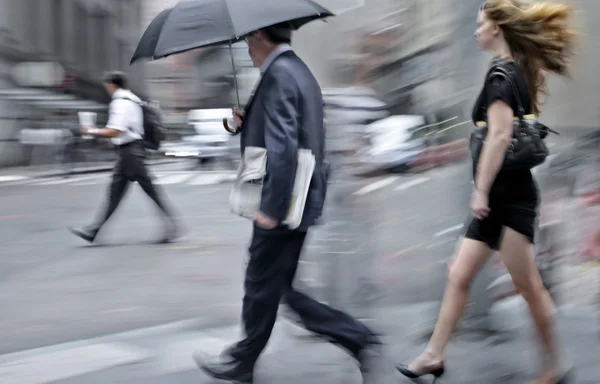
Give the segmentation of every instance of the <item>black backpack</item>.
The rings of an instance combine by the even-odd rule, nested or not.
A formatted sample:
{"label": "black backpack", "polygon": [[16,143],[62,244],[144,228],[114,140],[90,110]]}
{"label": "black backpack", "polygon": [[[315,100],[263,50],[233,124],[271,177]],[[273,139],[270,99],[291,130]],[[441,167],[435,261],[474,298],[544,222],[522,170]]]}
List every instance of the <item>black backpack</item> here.
{"label": "black backpack", "polygon": [[131,101],[137,104],[142,108],[144,133],[143,137],[144,147],[153,150],[158,150],[162,141],[166,138],[166,131],[163,125],[161,110],[147,102],[141,102],[125,97],[121,98]]}

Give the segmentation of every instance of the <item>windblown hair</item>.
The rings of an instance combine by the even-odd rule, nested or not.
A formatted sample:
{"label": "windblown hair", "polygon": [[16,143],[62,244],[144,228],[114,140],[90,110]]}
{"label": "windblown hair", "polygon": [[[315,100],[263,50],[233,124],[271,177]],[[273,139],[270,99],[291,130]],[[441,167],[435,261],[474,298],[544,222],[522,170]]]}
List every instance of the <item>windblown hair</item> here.
{"label": "windblown hair", "polygon": [[514,60],[524,73],[534,115],[540,113],[540,94],[548,95],[544,72],[551,72],[564,76],[569,76],[568,66],[569,60],[573,55],[576,38],[576,33],[571,24],[573,13],[571,6],[550,2],[534,2],[518,0],[487,0],[481,7],[488,19],[495,23],[502,29],[505,39],[511,50]]}

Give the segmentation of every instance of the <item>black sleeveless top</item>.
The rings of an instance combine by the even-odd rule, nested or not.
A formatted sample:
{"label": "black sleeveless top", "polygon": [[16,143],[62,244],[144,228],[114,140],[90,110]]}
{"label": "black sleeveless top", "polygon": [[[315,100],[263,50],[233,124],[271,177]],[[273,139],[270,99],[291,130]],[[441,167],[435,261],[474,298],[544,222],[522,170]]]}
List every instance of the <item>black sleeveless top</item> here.
{"label": "black sleeveless top", "polygon": [[[530,170],[500,170],[490,191],[490,206],[495,202],[501,204],[508,200],[523,200],[533,203],[538,201],[537,187]],[[518,109],[517,103],[512,86],[505,78],[498,76],[490,77],[486,75],[484,85],[472,111],[472,119],[474,123],[487,120],[487,111],[490,105],[499,100],[504,102],[512,107],[515,117]],[[501,64],[508,70],[512,77],[512,81],[516,86],[526,114],[532,114],[532,108],[525,78],[520,68],[513,61],[501,61],[495,58],[491,66]],[[476,163],[473,168],[474,177],[476,172]]]}

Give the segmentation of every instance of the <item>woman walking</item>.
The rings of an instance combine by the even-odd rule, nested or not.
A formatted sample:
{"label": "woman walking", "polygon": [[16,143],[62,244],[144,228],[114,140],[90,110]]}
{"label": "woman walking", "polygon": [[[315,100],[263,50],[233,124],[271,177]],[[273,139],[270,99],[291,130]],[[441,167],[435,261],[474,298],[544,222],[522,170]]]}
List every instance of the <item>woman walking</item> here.
{"label": "woman walking", "polygon": [[[534,235],[540,197],[537,186],[529,168],[513,169],[502,169],[502,165],[513,134],[513,122],[523,107],[525,114],[539,115],[540,109],[540,95],[545,92],[544,74],[549,73],[567,75],[568,60],[572,55],[575,35],[569,24],[572,12],[569,6],[547,2],[526,2],[515,0],[486,0],[479,10],[475,35],[482,49],[493,54],[494,60],[472,114],[473,121],[487,121],[488,131],[484,146],[474,167],[474,190],[471,205],[473,217],[463,238],[459,243],[449,270],[449,278],[436,327],[425,351],[407,366],[397,366],[398,370],[407,377],[414,378],[432,374],[436,379],[444,373],[444,351],[464,311],[470,286],[479,268],[493,250],[497,250],[516,287],[527,303],[538,333],[545,357],[542,372],[534,383],[545,384],[567,383],[567,379],[559,364],[559,352],[555,341],[554,305],[542,282],[534,261]],[[497,76],[494,69],[499,67],[510,76]]]}

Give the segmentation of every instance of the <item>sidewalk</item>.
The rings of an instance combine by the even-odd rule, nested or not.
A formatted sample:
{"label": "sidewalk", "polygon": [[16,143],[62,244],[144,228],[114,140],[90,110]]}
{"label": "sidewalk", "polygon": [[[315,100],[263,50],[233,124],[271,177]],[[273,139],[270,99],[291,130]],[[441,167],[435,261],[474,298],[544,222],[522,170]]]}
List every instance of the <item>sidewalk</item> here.
{"label": "sidewalk", "polygon": [[[97,162],[80,163],[74,166],[70,172],[59,165],[54,164],[48,165],[40,165],[17,167],[0,168],[0,178],[22,177],[33,178],[60,177],[62,176],[106,172],[112,171],[115,161]],[[180,159],[163,157],[146,160],[146,164],[152,166],[156,165],[169,164],[181,161]]]}
{"label": "sidewalk", "polygon": [[[196,368],[191,356],[193,351],[198,349],[206,353],[219,353],[224,346],[236,340],[241,332],[237,325],[202,330],[188,324],[112,336],[104,338],[0,357],[0,381],[4,384],[103,384],[107,383],[148,384],[205,384],[214,383]],[[356,362],[340,349],[312,336],[287,320],[279,319],[270,342],[257,368],[255,382],[262,384],[343,384],[362,383]],[[447,372],[443,379],[444,384],[512,384],[526,383],[535,375],[538,365],[534,336],[530,327],[523,327],[514,333],[488,337],[483,337],[471,334],[459,334],[453,340],[447,352]],[[392,309],[383,309],[374,315],[380,319],[377,326],[385,335],[386,351],[383,383],[412,383],[395,372],[394,365],[398,362],[406,362],[417,355],[425,346],[424,330],[428,329],[433,322],[431,305],[424,304]],[[597,358],[600,354],[600,335],[592,317],[563,315],[559,322],[562,339],[567,351],[567,364],[575,366],[577,384],[597,384],[600,373]]]}

